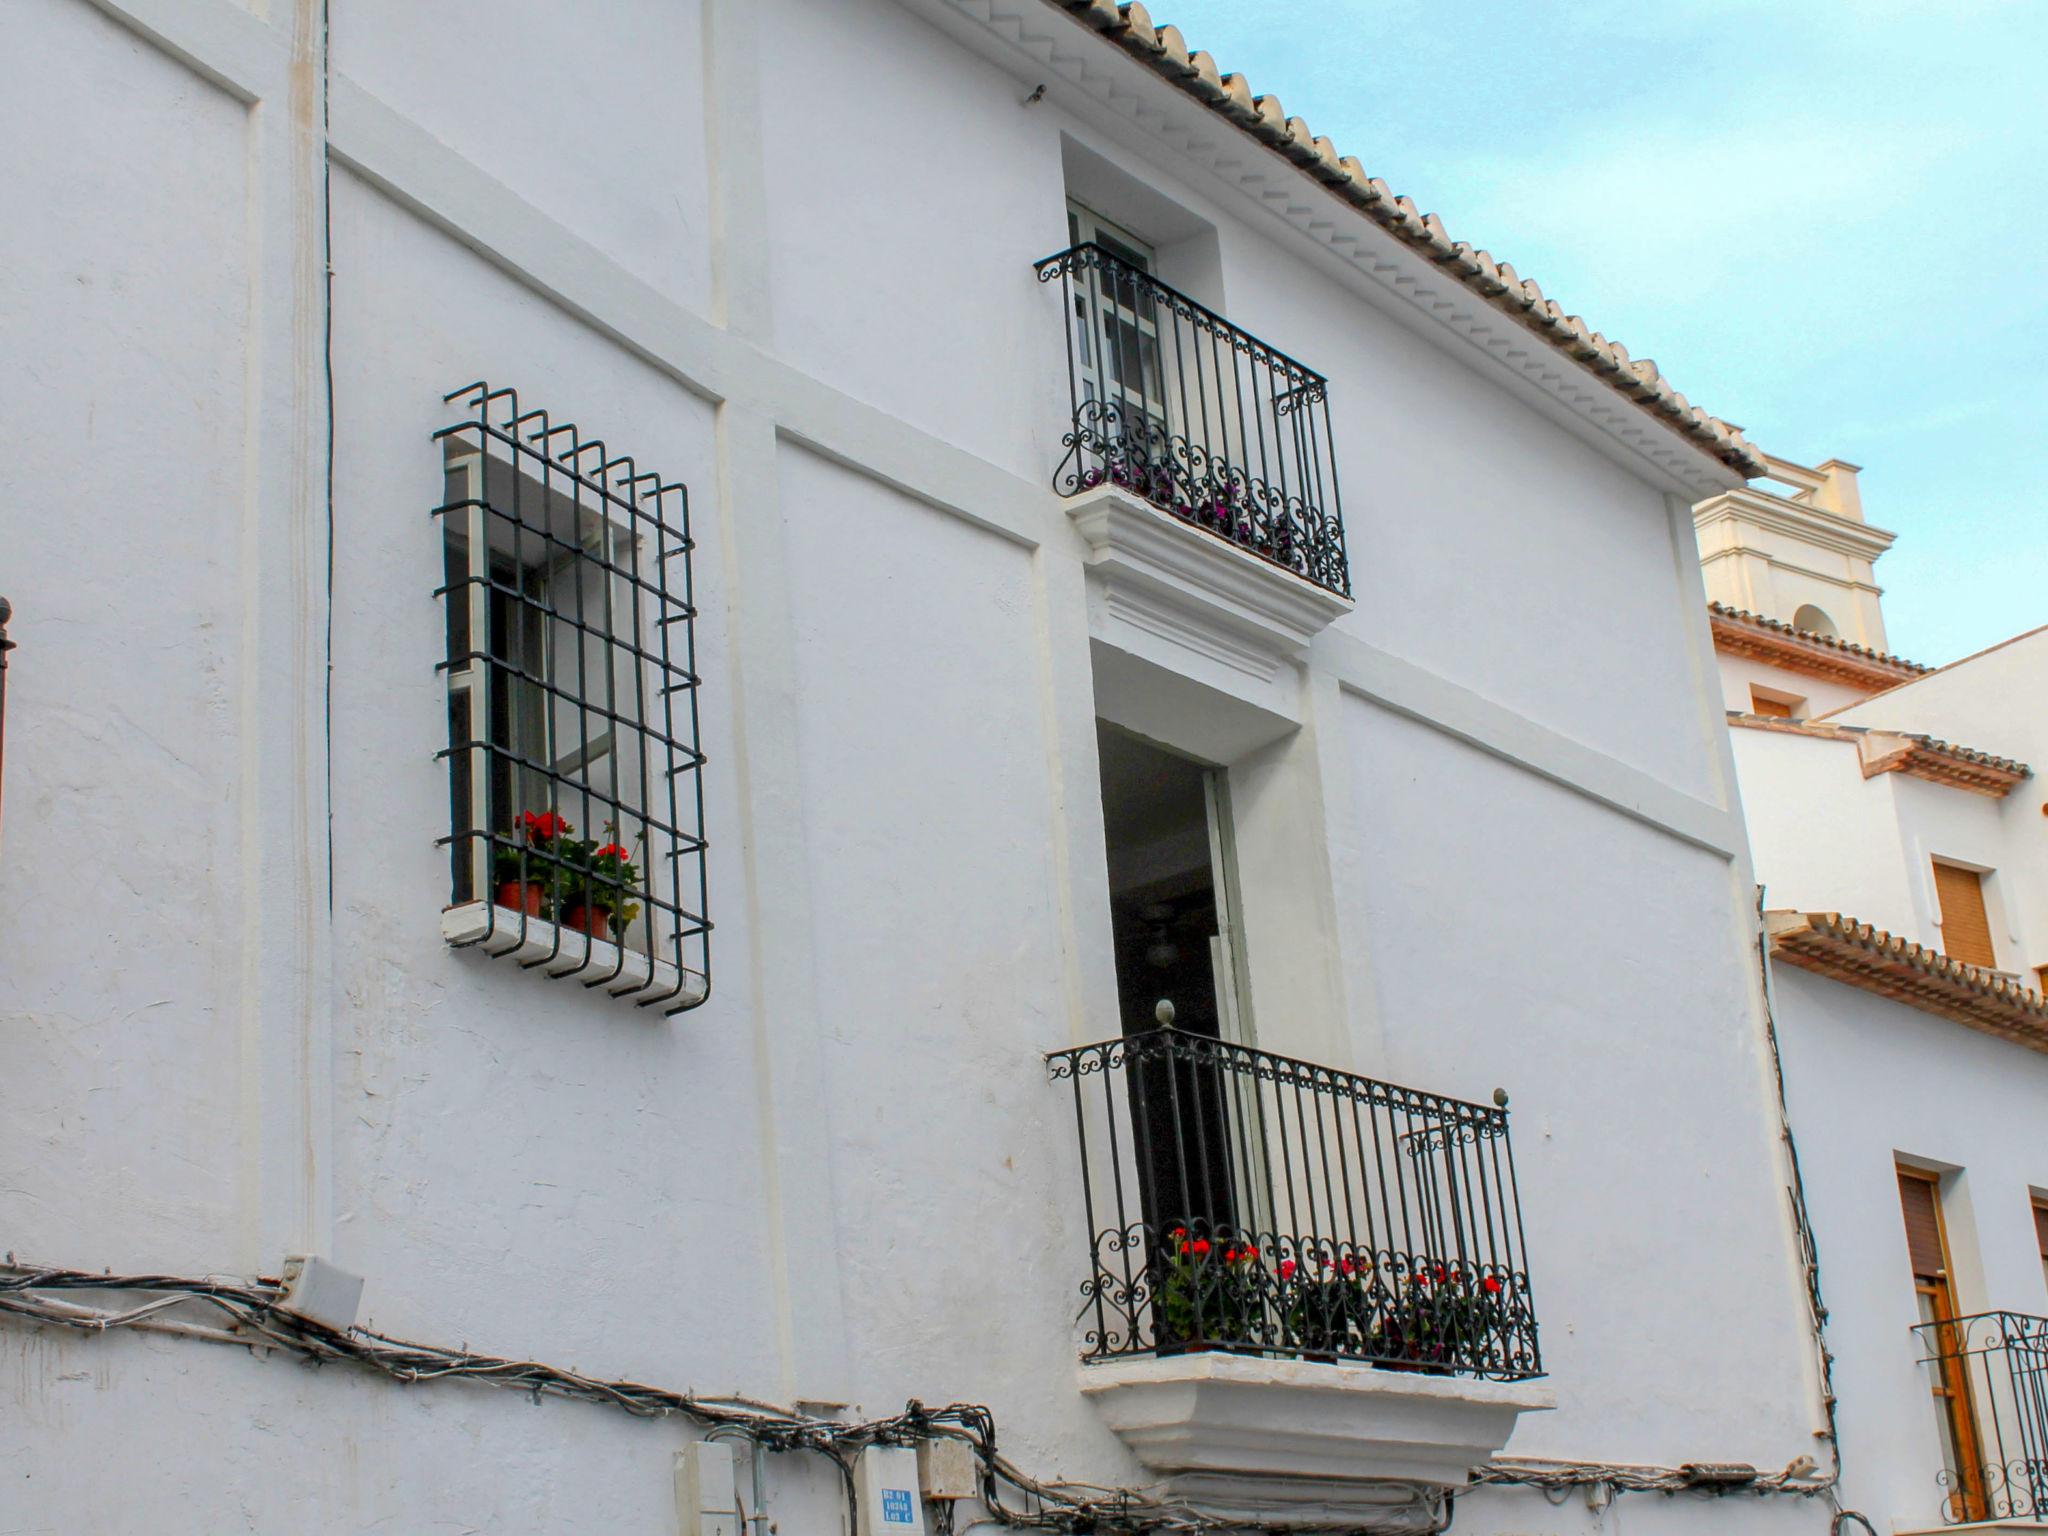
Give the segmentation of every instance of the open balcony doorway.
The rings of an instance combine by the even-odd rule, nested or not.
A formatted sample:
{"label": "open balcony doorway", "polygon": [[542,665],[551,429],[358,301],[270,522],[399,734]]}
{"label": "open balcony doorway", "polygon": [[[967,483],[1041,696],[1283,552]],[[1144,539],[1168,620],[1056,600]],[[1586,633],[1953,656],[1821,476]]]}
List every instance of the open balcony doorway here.
{"label": "open balcony doorway", "polygon": [[[1225,773],[1098,721],[1098,742],[1121,1033],[1134,1036],[1160,1027],[1160,1003],[1171,1003],[1173,1028],[1195,1035],[1248,1045],[1251,1021],[1245,998]],[[1138,1068],[1131,1084],[1139,1180],[1149,1223],[1156,1234],[1181,1226],[1218,1235],[1246,1221],[1237,1192],[1247,1171],[1233,1154],[1233,1108],[1221,1075],[1212,1067],[1160,1056]]]}

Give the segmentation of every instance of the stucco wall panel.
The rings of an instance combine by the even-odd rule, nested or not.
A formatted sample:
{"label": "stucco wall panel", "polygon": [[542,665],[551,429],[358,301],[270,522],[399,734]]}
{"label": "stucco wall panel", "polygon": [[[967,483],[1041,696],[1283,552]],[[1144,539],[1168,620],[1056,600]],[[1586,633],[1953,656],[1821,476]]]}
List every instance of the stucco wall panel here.
{"label": "stucco wall panel", "polygon": [[[239,894],[238,691],[247,656],[242,436],[250,286],[243,255],[248,129],[244,108],[75,0],[33,0],[9,13],[10,46],[0,48],[0,140],[10,145],[0,235],[0,407],[16,448],[0,461],[0,533],[21,652],[8,672],[6,877],[0,888],[0,1169],[0,1219],[11,1247],[94,1263],[216,1263],[234,1226],[238,1042],[233,948]],[[66,1170],[56,1185],[17,1176],[28,1168]],[[151,1153],[137,1157],[125,1138],[146,1126]]]}
{"label": "stucco wall panel", "polygon": [[699,0],[628,0],[591,13],[538,0],[502,0],[484,12],[416,5],[404,0],[335,0],[330,23],[333,66],[678,303],[702,313],[710,303],[710,233],[702,24]]}
{"label": "stucco wall panel", "polygon": [[[1708,1443],[1728,1458],[1778,1466],[1809,1449],[1815,1405],[1798,1365],[1802,1321],[1792,1277],[1744,956],[1732,935],[1725,946],[1669,943],[1667,935],[1730,930],[1734,892],[1725,862],[1632,825],[1417,724],[1352,699],[1347,720],[1356,824],[1354,908],[1364,926],[1353,987],[1370,993],[1385,1057],[1359,1066],[1398,1082],[1484,1101],[1498,1085],[1512,1094],[1518,1176],[1535,1271],[1546,1365],[1560,1383],[1605,1382],[1600,1394],[1563,1393],[1559,1411],[1533,1418],[1517,1433],[1516,1454],[1666,1462],[1698,1458]],[[1444,883],[1431,873],[1474,858],[1485,861],[1487,879]]]}
{"label": "stucco wall panel", "polygon": [[1342,624],[1355,634],[1694,793],[1711,796],[1710,757],[1691,703],[1686,612],[1673,599],[1674,543],[1666,503],[1643,480],[1486,377],[1468,360],[1231,217],[1223,223],[1225,272],[1234,320],[1329,376],[1331,416],[1358,610]]}
{"label": "stucco wall panel", "polygon": [[1064,319],[1057,298],[1036,281],[1029,264],[1067,244],[1058,116],[1051,108],[1022,109],[1016,83],[888,0],[847,0],[825,8],[799,0],[763,5],[759,30],[774,39],[774,65],[764,78],[764,135],[776,351],[819,377],[1036,482],[1050,482],[1065,412]]}
{"label": "stucco wall panel", "polygon": [[[766,1261],[750,1034],[731,1025],[745,1015],[746,968],[736,965],[707,1008],[675,1020],[437,943],[439,914],[448,897],[446,768],[432,757],[446,743],[446,688],[433,669],[443,650],[441,527],[428,511],[442,496],[441,449],[429,436],[461,409],[440,403],[445,390],[484,376],[691,486],[700,584],[699,663],[710,679],[704,746],[713,758],[708,829],[723,861],[737,844],[710,410],[700,400],[556,311],[361,184],[343,176],[336,187],[337,611],[335,684],[336,1258],[372,1277],[380,1321],[438,1338],[460,1337],[665,1379],[758,1379],[773,1368],[772,1293],[757,1280]],[[743,951],[746,928],[734,900],[728,937]],[[732,1324],[707,1336],[690,1321],[716,1315]],[[608,1300],[598,1307],[563,1305],[579,1293]],[[618,1307],[645,1323],[621,1335]],[[739,894],[721,864],[717,894]]]}
{"label": "stucco wall panel", "polygon": [[783,449],[781,479],[797,650],[804,831],[816,934],[816,986],[838,1164],[834,1174],[841,1284],[859,1391],[871,1406],[948,1392],[990,1397],[1007,1416],[1072,1432],[1079,1405],[1061,1361],[1075,1353],[1069,1325],[1084,1252],[1067,1104],[1047,1082],[1039,1053],[1068,1042],[1055,919],[1047,749],[1033,649],[1036,600],[1029,553],[794,447]]}

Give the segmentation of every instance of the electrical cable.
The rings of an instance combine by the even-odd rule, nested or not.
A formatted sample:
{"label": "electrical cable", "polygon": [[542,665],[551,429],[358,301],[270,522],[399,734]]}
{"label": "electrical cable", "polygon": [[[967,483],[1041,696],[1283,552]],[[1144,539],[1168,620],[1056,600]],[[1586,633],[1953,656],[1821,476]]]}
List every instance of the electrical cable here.
{"label": "electrical cable", "polygon": [[[644,1418],[674,1415],[757,1442],[772,1452],[815,1452],[834,1462],[846,1479],[851,1509],[854,1458],[871,1445],[907,1445],[942,1436],[970,1444],[979,1462],[982,1504],[990,1521],[1009,1528],[1111,1536],[1209,1536],[1323,1532],[1330,1536],[1376,1536],[1393,1531],[1428,1536],[1448,1529],[1450,1505],[1442,1489],[1389,1480],[1384,1518],[1336,1512],[1327,1524],[1214,1518],[1178,1501],[1160,1499],[1140,1490],[1035,1478],[998,1451],[995,1418],[985,1406],[959,1403],[932,1410],[913,1400],[899,1415],[852,1424],[744,1398],[699,1396],[625,1380],[605,1380],[538,1362],[440,1348],[357,1328],[338,1331],[282,1308],[282,1283],[154,1274],[117,1275],[19,1265],[11,1254],[0,1267],[0,1311],[43,1324],[91,1333],[150,1326],[175,1305],[205,1305],[225,1315],[233,1334],[210,1331],[198,1336],[258,1350],[280,1348],[314,1364],[347,1363],[407,1383],[457,1379],[528,1393],[536,1402],[548,1395],[604,1405]],[[104,1310],[71,1303],[49,1293],[147,1294],[146,1302]]]}

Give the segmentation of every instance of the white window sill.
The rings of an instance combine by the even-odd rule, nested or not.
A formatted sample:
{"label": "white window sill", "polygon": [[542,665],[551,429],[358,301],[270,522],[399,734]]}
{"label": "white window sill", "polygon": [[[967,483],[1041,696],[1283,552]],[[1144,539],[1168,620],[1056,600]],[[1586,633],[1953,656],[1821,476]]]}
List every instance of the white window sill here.
{"label": "white window sill", "polygon": [[1502,1382],[1374,1367],[1212,1352],[1087,1363],[1080,1366],[1080,1388],[1131,1450],[1177,1494],[1220,1516],[1282,1504],[1331,1508],[1372,1505],[1389,1479],[1456,1488],[1468,1483],[1470,1471],[1505,1447],[1521,1413],[1554,1408],[1555,1398],[1541,1381]]}
{"label": "white window sill", "polygon": [[452,947],[477,949],[492,956],[507,957],[545,971],[550,977],[574,980],[617,997],[670,1012],[702,1002],[709,991],[705,977],[634,949],[510,909],[478,901],[447,908],[442,915],[442,936]]}

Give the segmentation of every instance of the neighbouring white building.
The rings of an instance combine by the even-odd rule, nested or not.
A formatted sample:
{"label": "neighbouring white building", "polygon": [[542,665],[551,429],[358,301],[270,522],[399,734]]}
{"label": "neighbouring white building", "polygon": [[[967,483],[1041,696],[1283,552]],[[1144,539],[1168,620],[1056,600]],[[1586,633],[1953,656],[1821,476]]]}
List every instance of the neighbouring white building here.
{"label": "neighbouring white building", "polygon": [[1833,461],[1814,471],[1770,458],[1770,475],[1789,495],[1751,485],[1703,503],[1695,513],[1736,763],[1772,959],[1774,1014],[1827,1307],[1849,1504],[1899,1530],[1978,1521],[1988,1529],[2041,1529],[2048,1516],[2048,1074],[2048,794],[2029,765],[2048,761],[2048,627],[1934,670],[1888,655],[1872,565],[1892,537],[1864,523],[1853,468]]}
{"label": "neighbouring white building", "polygon": [[1764,1015],[1750,864],[1690,511],[1768,468],[1737,433],[1144,14],[1099,0],[670,0],[591,11],[516,0],[462,16],[393,0],[13,0],[0,53],[0,399],[16,445],[0,464],[0,588],[11,601],[0,915],[0,1530],[937,1532],[1002,1521],[1047,1530],[1263,1529],[1824,1534],[1842,1521]]}

